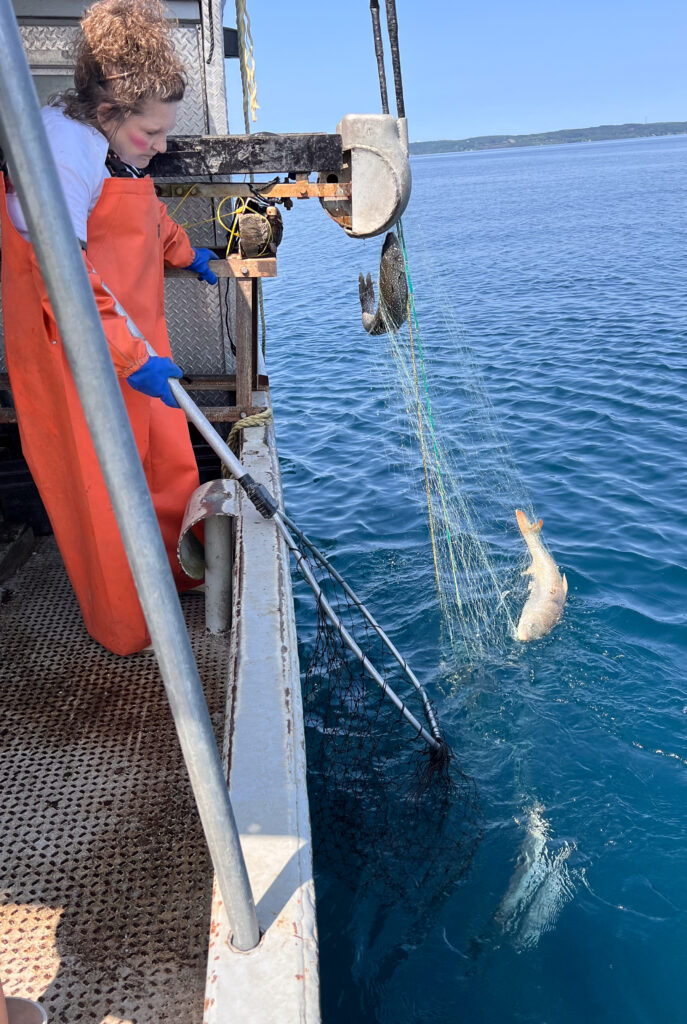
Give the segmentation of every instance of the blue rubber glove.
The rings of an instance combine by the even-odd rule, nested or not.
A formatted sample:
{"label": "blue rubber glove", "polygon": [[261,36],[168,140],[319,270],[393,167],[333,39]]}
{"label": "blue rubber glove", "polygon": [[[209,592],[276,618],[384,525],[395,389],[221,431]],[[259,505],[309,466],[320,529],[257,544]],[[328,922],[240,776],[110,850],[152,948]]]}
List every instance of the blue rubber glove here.
{"label": "blue rubber glove", "polygon": [[195,256],[193,261],[186,269],[198,273],[199,279],[203,279],[210,284],[217,284],[217,276],[209,268],[209,261],[218,259],[217,255],[211,250],[206,248],[194,249]]}
{"label": "blue rubber glove", "polygon": [[178,404],[172,395],[169,385],[169,378],[183,378],[183,372],[171,359],[164,357],[150,356],[147,361],[126,379],[130,386],[136,390],[150,397],[161,399],[168,407],[179,408]]}

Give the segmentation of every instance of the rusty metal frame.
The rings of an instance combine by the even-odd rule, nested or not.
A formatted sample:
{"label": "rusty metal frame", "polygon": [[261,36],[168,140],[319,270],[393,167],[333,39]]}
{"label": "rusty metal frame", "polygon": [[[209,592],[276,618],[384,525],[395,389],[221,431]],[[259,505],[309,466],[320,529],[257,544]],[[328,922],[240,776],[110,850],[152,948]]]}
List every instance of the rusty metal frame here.
{"label": "rusty metal frame", "polygon": [[[187,392],[227,392],[231,395],[236,392],[236,374],[225,375],[193,375],[185,385]],[[240,409],[236,404],[203,406],[203,412],[209,421],[215,423],[232,423],[242,418],[243,414],[253,415],[264,410],[264,404],[254,404],[255,395],[252,395],[249,408]],[[263,374],[253,374],[253,392],[269,392],[269,378]],[[14,406],[0,407],[0,424],[16,423],[17,419]],[[11,392],[8,375],[3,372],[0,376],[0,391]]]}
{"label": "rusty metal frame", "polygon": [[256,195],[267,200],[288,198],[303,199],[309,198],[351,200],[352,191],[350,182],[310,182],[306,180],[276,182],[275,184],[264,183],[268,188],[264,187],[263,183],[257,182],[251,185],[237,182],[215,183],[196,183],[191,186],[181,182],[156,182],[155,187],[157,195],[162,198],[221,198],[229,196],[240,198],[250,198]]}
{"label": "rusty metal frame", "polygon": [[[222,259],[218,257],[216,261],[211,261],[209,265],[211,270],[219,277],[236,279],[238,281],[244,281],[248,279],[267,278],[273,278],[277,276],[276,258],[272,257],[245,258],[235,255]],[[197,276],[192,271],[176,268],[166,268],[165,277],[184,277]]]}

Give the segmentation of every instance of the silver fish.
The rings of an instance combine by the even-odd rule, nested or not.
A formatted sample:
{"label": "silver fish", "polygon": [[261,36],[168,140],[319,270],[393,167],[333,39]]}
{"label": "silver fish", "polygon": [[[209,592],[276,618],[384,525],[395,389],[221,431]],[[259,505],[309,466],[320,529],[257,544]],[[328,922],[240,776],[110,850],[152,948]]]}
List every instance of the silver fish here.
{"label": "silver fish", "polygon": [[561,617],[566,600],[568,587],[565,575],[561,575],[551,556],[542,543],[540,533],[543,524],[542,520],[530,523],[526,515],[518,509],[516,515],[518,525],[532,557],[532,563],[525,572],[532,576],[529,586],[529,593],[516,629],[516,637],[522,641],[529,641],[542,637],[551,630]]}
{"label": "silver fish", "polygon": [[575,846],[563,841],[554,852],[549,848],[550,826],[543,816],[544,807],[536,802],[528,811],[526,831],[508,888],[494,916],[494,921],[500,931],[508,936],[516,949],[522,950],[536,946],[542,934],[553,929],[563,907],[574,895],[575,887],[566,862]]}
{"label": "silver fish", "polygon": [[375,312],[375,299],[374,286],[369,273],[366,280],[363,274],[359,274],[359,291],[362,313],[362,322],[367,333],[374,335],[397,331],[406,319],[407,313],[408,288],[403,255],[396,236],[393,232],[388,232],[383,245],[379,274],[379,305]]}

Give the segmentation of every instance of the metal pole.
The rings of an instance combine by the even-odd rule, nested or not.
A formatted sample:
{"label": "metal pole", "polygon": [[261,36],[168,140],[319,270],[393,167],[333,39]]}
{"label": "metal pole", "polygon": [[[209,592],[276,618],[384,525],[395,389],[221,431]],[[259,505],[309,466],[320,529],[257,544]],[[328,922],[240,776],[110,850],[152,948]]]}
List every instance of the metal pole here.
{"label": "metal pole", "polygon": [[171,572],[97,309],[48,143],[10,0],[0,0],[0,133],[17,190],[128,557],[161,672],[236,947],[243,950],[253,949],[259,941],[257,916],[223,772],[207,708]]}

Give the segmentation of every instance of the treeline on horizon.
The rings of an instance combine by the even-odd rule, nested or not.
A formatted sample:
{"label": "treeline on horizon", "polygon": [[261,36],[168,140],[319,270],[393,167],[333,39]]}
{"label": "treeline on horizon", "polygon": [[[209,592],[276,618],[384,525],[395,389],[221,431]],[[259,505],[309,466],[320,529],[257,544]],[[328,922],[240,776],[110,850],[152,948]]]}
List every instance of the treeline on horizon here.
{"label": "treeline on horizon", "polygon": [[421,142],[411,142],[409,148],[412,154],[424,154],[475,151],[489,149],[502,149],[529,146],[537,146],[661,136],[687,133],[687,122],[658,122],[647,124],[604,125],[592,127],[523,135],[496,135],[476,137],[459,140],[440,140]]}

